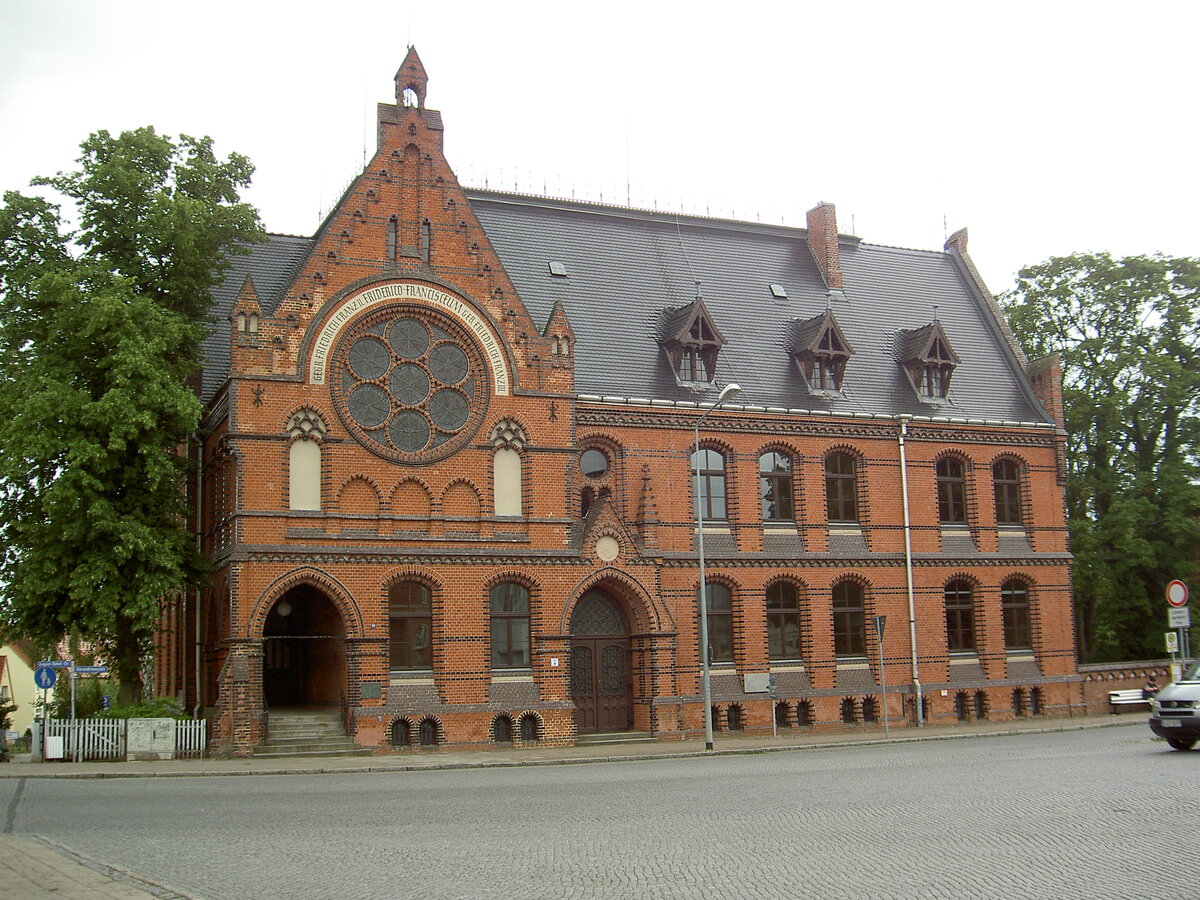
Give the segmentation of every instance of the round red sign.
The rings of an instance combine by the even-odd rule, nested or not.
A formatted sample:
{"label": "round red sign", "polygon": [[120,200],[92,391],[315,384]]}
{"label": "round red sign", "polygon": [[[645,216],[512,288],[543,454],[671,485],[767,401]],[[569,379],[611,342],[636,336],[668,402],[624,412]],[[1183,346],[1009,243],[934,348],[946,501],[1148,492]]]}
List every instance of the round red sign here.
{"label": "round red sign", "polygon": [[1187,605],[1189,593],[1186,584],[1178,580],[1172,580],[1166,587],[1165,593],[1167,601],[1171,607],[1180,608]]}

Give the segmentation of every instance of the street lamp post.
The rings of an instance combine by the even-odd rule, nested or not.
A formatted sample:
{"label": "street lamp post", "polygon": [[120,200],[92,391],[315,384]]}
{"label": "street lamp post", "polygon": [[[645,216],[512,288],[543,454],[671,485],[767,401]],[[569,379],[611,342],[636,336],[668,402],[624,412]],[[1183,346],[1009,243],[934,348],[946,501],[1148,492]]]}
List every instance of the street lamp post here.
{"label": "street lamp post", "polygon": [[697,526],[697,542],[700,588],[700,649],[704,712],[706,751],[714,750],[712,719],[709,638],[707,602],[706,565],[704,545],[704,502],[701,496],[700,465],[700,443],[699,428],[721,405],[742,391],[736,383],[730,383],[721,392],[717,400],[694,424],[694,490]]}

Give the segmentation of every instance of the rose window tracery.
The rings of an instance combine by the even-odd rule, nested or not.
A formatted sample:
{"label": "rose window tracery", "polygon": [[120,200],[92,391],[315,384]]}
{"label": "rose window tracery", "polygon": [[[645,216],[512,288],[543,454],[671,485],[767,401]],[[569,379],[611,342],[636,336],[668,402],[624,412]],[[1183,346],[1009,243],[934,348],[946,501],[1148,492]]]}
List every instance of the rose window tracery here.
{"label": "rose window tracery", "polygon": [[360,442],[378,455],[403,463],[422,464],[446,457],[469,441],[481,423],[488,399],[488,382],[482,356],[470,333],[455,321],[427,308],[390,308],[376,312],[351,326],[340,338],[332,362],[334,401],[347,428]]}

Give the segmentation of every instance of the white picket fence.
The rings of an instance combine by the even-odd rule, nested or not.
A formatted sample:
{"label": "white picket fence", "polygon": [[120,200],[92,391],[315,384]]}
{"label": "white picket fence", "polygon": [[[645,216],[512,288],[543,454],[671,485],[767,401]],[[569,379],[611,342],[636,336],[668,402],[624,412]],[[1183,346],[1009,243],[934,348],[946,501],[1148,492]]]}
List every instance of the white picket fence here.
{"label": "white picket fence", "polygon": [[[63,760],[71,761],[114,760],[125,761],[127,754],[127,719],[86,719],[68,720],[50,719],[45,721],[45,736],[49,738],[62,737]],[[203,720],[175,720],[174,758],[202,758],[207,749],[207,722]]]}
{"label": "white picket fence", "polygon": [[197,720],[177,720],[175,736],[175,758],[201,758],[205,755],[207,736],[207,721],[203,719]]}
{"label": "white picket fence", "polygon": [[92,719],[60,720],[50,719],[45,722],[45,735],[49,740],[60,736],[63,740],[63,759],[72,761],[93,760],[124,760],[126,756],[126,721],[118,719]]}

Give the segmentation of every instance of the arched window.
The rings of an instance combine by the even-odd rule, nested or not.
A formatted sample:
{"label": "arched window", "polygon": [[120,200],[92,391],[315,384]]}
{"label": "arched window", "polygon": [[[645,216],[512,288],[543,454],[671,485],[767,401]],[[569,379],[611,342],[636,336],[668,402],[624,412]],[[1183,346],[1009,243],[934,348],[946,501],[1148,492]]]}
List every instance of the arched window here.
{"label": "arched window", "polygon": [[858,713],[856,701],[851,697],[844,697],[840,704],[842,720],[845,724],[855,724],[858,719]]}
{"label": "arched window", "polygon": [[718,451],[703,447],[698,454],[692,453],[691,464],[694,475],[698,470],[698,483],[693,485],[697,504],[704,521],[723,521],[727,519],[726,494],[725,457]]}
{"label": "arched window", "polygon": [[825,458],[825,479],[827,499],[827,517],[830,522],[858,522],[859,518],[857,506],[856,459],[847,453],[832,453]]}
{"label": "arched window", "polygon": [[493,740],[498,743],[508,743],[513,741],[513,721],[511,717],[502,713],[494,718],[492,726],[492,732]]}
{"label": "arched window", "polygon": [[740,731],[744,729],[744,721],[743,710],[740,704],[734,703],[727,708],[726,717],[729,732]]}
{"label": "arched window", "polygon": [[811,726],[813,719],[813,709],[811,701],[807,700],[803,700],[796,703],[796,722],[799,727],[806,727]]}
{"label": "arched window", "polygon": [[411,723],[406,719],[398,719],[392,723],[389,732],[389,741],[392,746],[409,746],[411,743]]}
{"label": "arched window", "polygon": [[992,466],[995,503],[995,510],[997,525],[1023,525],[1021,506],[1020,479],[1020,470],[1017,462],[1011,459],[999,459]]}
{"label": "arched window", "polygon": [[966,506],[965,477],[963,462],[955,456],[945,456],[938,460],[935,467],[936,475],[939,515],[942,524],[967,524]]}
{"label": "arched window", "polygon": [[1006,649],[1031,649],[1030,603],[1027,586],[1018,579],[1010,579],[1001,586],[1001,602],[1005,645]]}
{"label": "arched window", "polygon": [[530,592],[522,585],[511,582],[504,582],[493,587],[490,592],[491,630],[491,664],[493,668],[526,668],[530,666]]}
{"label": "arched window", "polygon": [[948,650],[953,651],[976,651],[972,587],[970,583],[962,579],[955,579],[945,586],[944,593]]}
{"label": "arched window", "polygon": [[790,521],[794,519],[793,503],[792,460],[784,454],[772,451],[759,456],[760,488],[763,521]]}
{"label": "arched window", "polygon": [[853,581],[843,581],[835,585],[832,592],[832,606],[835,655],[843,657],[848,656],[866,656],[865,610],[862,586]]}
{"label": "arched window", "polygon": [[289,507],[294,510],[310,510],[319,511],[321,507],[321,447],[315,440],[300,439],[292,442],[289,451]]}
{"label": "arched window", "polygon": [[785,701],[780,701],[775,704],[774,711],[775,723],[777,727],[786,728],[790,726],[792,713],[790,705]]}
{"label": "arched window", "polygon": [[769,654],[771,660],[799,660],[801,656],[801,644],[800,639],[801,627],[798,591],[791,582],[781,581],[768,586],[766,593],[766,610]]}
{"label": "arched window", "polygon": [[708,582],[705,593],[707,598],[707,611],[710,653],[710,663],[733,662],[734,654],[732,597],[729,588],[720,583]]}
{"label": "arched window", "polygon": [[532,713],[526,713],[519,719],[519,729],[521,741],[525,743],[536,743],[540,738],[540,721],[536,715]]}
{"label": "arched window", "polygon": [[423,670],[432,668],[432,619],[431,596],[429,589],[418,582],[405,581],[395,584],[389,590],[390,662],[391,670]]}
{"label": "arched window", "polygon": [[522,516],[521,456],[516,450],[509,448],[500,448],[495,451],[493,459],[494,479],[494,508],[496,516]]}
{"label": "arched window", "polygon": [[436,746],[439,742],[439,724],[437,720],[431,717],[427,717],[420,722],[419,729],[419,741],[422,746]]}

